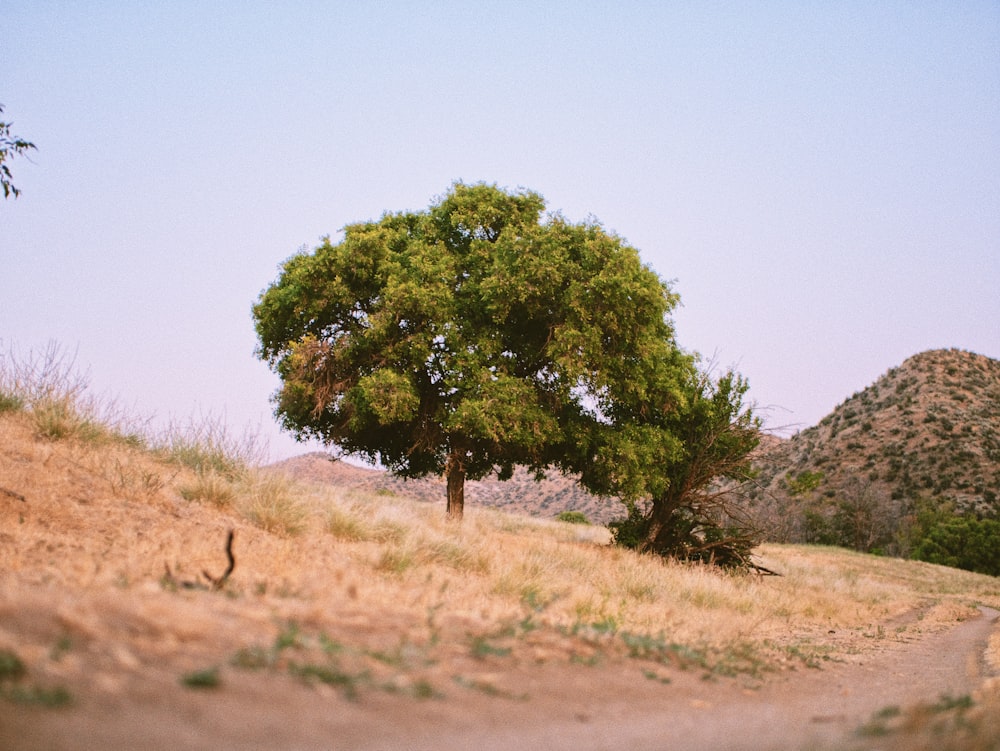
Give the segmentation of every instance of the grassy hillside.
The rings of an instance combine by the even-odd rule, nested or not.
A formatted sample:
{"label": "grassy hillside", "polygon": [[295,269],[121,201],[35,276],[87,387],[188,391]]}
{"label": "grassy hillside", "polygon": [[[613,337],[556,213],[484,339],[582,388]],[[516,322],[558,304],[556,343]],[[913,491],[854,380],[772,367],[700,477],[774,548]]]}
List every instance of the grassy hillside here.
{"label": "grassy hillside", "polygon": [[[222,688],[250,673],[281,692],[290,680],[361,702],[374,695],[457,701],[470,693],[505,698],[521,696],[524,675],[545,666],[590,666],[596,679],[609,665],[634,665],[636,680],[664,680],[680,669],[754,686],[778,673],[852,660],[967,618],[978,602],[1000,607],[1000,580],[937,566],[879,558],[826,548],[768,545],[758,551],[760,562],[783,576],[725,575],[711,568],[678,564],[609,547],[606,529],[553,522],[472,505],[462,524],[447,522],[441,505],[332,483],[303,483],[279,472],[254,468],[244,442],[230,440],[213,428],[150,437],[102,414],[100,405],[62,387],[27,389],[6,378],[0,416],[0,703],[53,708],[148,692]],[[225,540],[232,529],[234,566],[228,577]]]}
{"label": "grassy hillside", "polygon": [[885,374],[870,386],[848,398],[818,424],[786,440],[766,443],[759,455],[760,489],[756,496],[757,507],[774,540],[813,540],[838,513],[851,515],[869,528],[856,530],[859,546],[885,545],[923,502],[968,514],[993,517],[1000,513],[1000,361],[960,350],[936,350],[918,354]]}
{"label": "grassy hillside", "polygon": [[[441,508],[409,499],[334,487],[303,486],[273,473],[244,468],[233,474],[189,467],[175,456],[138,447],[112,434],[54,440],[39,437],[33,413],[0,414],[0,455],[3,591],[9,612],[20,596],[39,603],[60,592],[68,598],[59,621],[92,620],[95,632],[106,616],[99,611],[66,615],[89,598],[104,600],[112,591],[122,603],[163,608],[217,598],[202,570],[217,578],[226,566],[224,545],[227,529],[235,529],[235,570],[224,586],[226,610],[236,620],[251,614],[248,635],[276,637],[280,621],[315,620],[361,651],[388,648],[385,639],[472,649],[481,638],[532,652],[549,644],[553,660],[629,651],[630,639],[639,639],[651,653],[679,650],[710,670],[748,671],[815,659],[839,648],[824,636],[832,625],[849,641],[861,639],[876,623],[916,608],[930,609],[922,628],[969,613],[973,601],[1000,603],[1000,583],[995,579],[928,565],[878,559],[828,549],[764,546],[759,557],[782,578],[723,575],[710,568],[677,564],[608,547],[606,530],[478,509],[460,526],[446,521]],[[79,622],[80,637],[92,630]]]}

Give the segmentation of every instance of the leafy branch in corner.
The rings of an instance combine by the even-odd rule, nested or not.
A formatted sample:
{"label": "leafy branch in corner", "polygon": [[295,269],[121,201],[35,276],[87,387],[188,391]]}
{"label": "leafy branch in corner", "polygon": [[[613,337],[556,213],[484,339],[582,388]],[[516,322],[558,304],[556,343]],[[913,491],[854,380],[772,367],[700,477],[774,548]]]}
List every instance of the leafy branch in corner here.
{"label": "leafy branch in corner", "polygon": [[[11,172],[6,163],[13,156],[23,155],[26,151],[38,149],[35,144],[16,136],[12,136],[10,132],[11,123],[0,120],[0,181],[5,199],[12,195],[17,198],[21,191],[13,185]],[[3,105],[0,105],[0,116],[3,112]]]}

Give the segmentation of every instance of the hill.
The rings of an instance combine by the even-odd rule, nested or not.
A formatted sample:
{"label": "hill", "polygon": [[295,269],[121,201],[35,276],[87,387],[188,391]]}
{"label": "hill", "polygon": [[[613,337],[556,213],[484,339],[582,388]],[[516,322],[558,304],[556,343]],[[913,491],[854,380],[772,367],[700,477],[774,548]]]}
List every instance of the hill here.
{"label": "hill", "polygon": [[[467,481],[465,488],[466,500],[473,505],[542,518],[553,518],[563,511],[580,511],[593,523],[602,524],[624,515],[624,508],[617,499],[595,496],[584,489],[572,478],[550,470],[542,480],[535,480],[533,474],[522,468],[517,468],[512,478],[504,483],[490,477],[480,481]],[[426,502],[443,504],[446,496],[446,486],[443,478],[403,479],[384,471],[354,466],[321,452],[314,452],[276,463],[270,468],[283,472],[300,481],[322,485],[336,485],[350,487],[364,492],[404,496]]]}
{"label": "hill", "polygon": [[754,494],[756,512],[775,540],[820,541],[838,515],[842,524],[854,523],[857,548],[887,537],[916,512],[921,504],[952,509],[959,513],[993,517],[1000,513],[1000,362],[978,354],[954,349],[926,351],[910,358],[840,404],[823,420],[789,439],[765,443],[758,454],[759,488]]}

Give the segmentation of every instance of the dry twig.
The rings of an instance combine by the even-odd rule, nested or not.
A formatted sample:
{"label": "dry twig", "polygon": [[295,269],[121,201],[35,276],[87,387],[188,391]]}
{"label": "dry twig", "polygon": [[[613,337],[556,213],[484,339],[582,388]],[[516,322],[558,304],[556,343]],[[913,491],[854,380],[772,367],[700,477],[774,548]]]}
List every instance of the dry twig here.
{"label": "dry twig", "polygon": [[22,502],[26,502],[26,498],[21,494],[2,487],[0,487],[0,495],[4,495],[20,501]]}
{"label": "dry twig", "polygon": [[164,582],[172,586],[188,589],[207,589],[218,590],[223,587],[235,568],[235,560],[232,550],[234,538],[234,529],[229,529],[225,549],[228,561],[228,566],[224,573],[218,578],[214,577],[203,569],[202,574],[211,586],[207,586],[196,580],[178,580],[173,574],[168,564],[165,561],[165,571]]}
{"label": "dry twig", "polygon": [[228,562],[228,566],[224,573],[218,578],[212,577],[208,572],[203,570],[203,575],[211,584],[213,589],[219,590],[228,579],[235,567],[235,559],[232,552],[232,548],[234,537],[234,530],[230,529],[228,533],[226,545],[226,551]]}

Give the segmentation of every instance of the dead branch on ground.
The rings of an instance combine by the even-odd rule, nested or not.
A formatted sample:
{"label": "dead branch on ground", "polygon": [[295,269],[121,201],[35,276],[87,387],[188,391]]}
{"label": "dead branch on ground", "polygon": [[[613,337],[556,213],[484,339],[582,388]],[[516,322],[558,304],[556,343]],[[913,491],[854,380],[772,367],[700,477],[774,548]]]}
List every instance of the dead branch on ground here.
{"label": "dead branch on ground", "polygon": [[234,529],[228,531],[225,549],[228,561],[228,565],[224,573],[216,578],[203,569],[202,574],[209,584],[208,586],[197,580],[181,580],[175,577],[170,568],[169,564],[165,562],[165,568],[164,583],[170,586],[188,589],[219,590],[224,586],[235,568],[235,560],[232,550],[234,538]]}
{"label": "dead branch on ground", "polygon": [[2,487],[0,487],[0,495],[4,495],[14,499],[22,502],[26,502],[25,496],[21,494]]}

